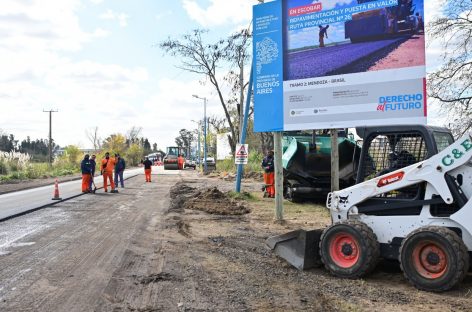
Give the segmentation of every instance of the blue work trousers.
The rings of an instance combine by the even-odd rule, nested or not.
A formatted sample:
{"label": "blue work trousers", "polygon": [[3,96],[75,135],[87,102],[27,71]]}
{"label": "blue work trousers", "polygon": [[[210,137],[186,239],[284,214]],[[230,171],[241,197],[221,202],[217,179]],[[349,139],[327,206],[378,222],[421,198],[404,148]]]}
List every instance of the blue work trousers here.
{"label": "blue work trousers", "polygon": [[92,185],[93,187],[94,172],[93,174],[92,172],[91,177],[89,184],[89,190],[91,191],[93,190]]}
{"label": "blue work trousers", "polygon": [[118,183],[120,180],[121,184],[120,182],[122,188],[124,188],[123,172],[125,171],[120,171],[116,172],[115,170],[114,180],[116,187],[118,187]]}

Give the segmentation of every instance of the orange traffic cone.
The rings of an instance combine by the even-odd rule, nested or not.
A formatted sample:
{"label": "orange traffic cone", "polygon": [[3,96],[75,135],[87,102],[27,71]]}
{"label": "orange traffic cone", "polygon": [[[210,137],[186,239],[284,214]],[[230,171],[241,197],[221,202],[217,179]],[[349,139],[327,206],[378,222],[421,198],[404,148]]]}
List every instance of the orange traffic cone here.
{"label": "orange traffic cone", "polygon": [[56,178],[55,182],[54,197],[53,196],[52,200],[62,200],[62,199],[59,194],[58,180]]}

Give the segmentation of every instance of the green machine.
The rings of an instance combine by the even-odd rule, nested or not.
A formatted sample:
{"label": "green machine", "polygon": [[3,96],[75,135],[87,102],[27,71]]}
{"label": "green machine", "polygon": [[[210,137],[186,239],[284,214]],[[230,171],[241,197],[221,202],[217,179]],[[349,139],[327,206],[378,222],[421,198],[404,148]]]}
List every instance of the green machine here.
{"label": "green machine", "polygon": [[[325,199],[327,194],[331,191],[331,136],[325,131],[297,131],[284,133],[283,142],[284,194],[287,199],[295,202],[310,199]],[[360,155],[361,147],[355,140],[353,135],[347,135],[347,129],[338,132],[340,183],[340,187],[344,188],[355,184],[358,160]]]}

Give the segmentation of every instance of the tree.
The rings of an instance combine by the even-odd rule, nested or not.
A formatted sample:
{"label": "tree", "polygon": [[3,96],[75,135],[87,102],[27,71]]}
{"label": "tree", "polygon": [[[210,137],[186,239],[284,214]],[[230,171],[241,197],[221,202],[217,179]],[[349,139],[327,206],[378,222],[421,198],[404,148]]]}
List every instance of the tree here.
{"label": "tree", "polygon": [[[232,59],[232,50],[237,45],[236,40],[240,38],[231,36],[226,40],[221,39],[211,44],[204,43],[203,35],[208,31],[197,29],[192,32],[184,35],[179,39],[169,39],[160,43],[160,47],[168,54],[181,58],[181,63],[180,68],[190,72],[204,76],[209,81],[216,91],[219,100],[224,112],[231,134],[230,144],[234,155],[237,138],[237,128],[235,127],[234,120],[230,113],[231,107],[231,103],[227,101],[223,93],[222,83],[221,79],[226,75],[219,72],[220,68],[230,68],[235,65],[227,62]],[[239,52],[244,53],[245,49],[240,49]],[[244,64],[244,56],[240,64]],[[248,42],[242,41],[245,45]],[[238,60],[235,64],[239,64]]]}
{"label": "tree", "polygon": [[177,146],[186,148],[190,147],[192,142],[195,140],[194,133],[191,131],[185,129],[181,129],[179,132],[179,136],[175,138],[175,143],[176,141]]}
{"label": "tree", "polygon": [[135,143],[133,143],[128,149],[125,155],[126,155],[126,159],[129,165],[138,165],[142,159],[144,155],[144,149],[139,144]]}
{"label": "tree", "polygon": [[216,131],[218,133],[227,132],[228,130],[229,129],[225,126],[226,120],[217,116],[212,116],[208,118],[208,124],[212,126]]}
{"label": "tree", "polygon": [[472,2],[464,0],[447,0],[442,10],[442,15],[438,17],[429,24],[429,34],[433,40],[440,42],[444,51],[442,55],[443,61],[443,65],[436,71],[429,75],[429,96],[439,101],[442,109],[452,123],[451,128],[456,136],[460,136],[472,128],[472,109],[471,111],[472,90]]}
{"label": "tree", "polygon": [[112,135],[105,139],[103,143],[103,148],[107,151],[113,154],[115,153],[124,154],[124,152],[127,148],[126,139],[122,134],[112,134]]}
{"label": "tree", "polygon": [[63,165],[67,165],[68,167],[77,168],[80,164],[82,154],[77,146],[72,145],[68,145],[70,146],[65,147],[63,155],[59,157],[59,162],[63,163]]}
{"label": "tree", "polygon": [[101,147],[101,139],[98,134],[98,126],[97,126],[93,128],[85,131],[86,135],[88,139],[92,145],[95,151],[99,150]]}
{"label": "tree", "polygon": [[152,151],[155,152],[157,152],[157,143],[153,143],[152,147]]}
{"label": "tree", "polygon": [[12,134],[8,135],[4,134],[0,134],[0,151],[11,152],[9,151],[14,151],[16,150],[16,146],[18,142],[18,141],[14,139],[14,135]]}
{"label": "tree", "polygon": [[126,137],[129,146],[130,145],[139,141],[139,137],[142,131],[142,127],[138,127],[134,126],[127,132]]}
{"label": "tree", "polygon": [[250,60],[252,54],[250,52],[251,34],[248,29],[243,29],[242,31],[232,34],[227,40],[227,45],[225,49],[225,57],[231,64],[231,69],[225,78],[225,79],[231,86],[231,94],[228,103],[235,107],[236,116],[239,123],[237,127],[238,129],[238,142],[240,139],[241,131],[243,124],[244,111],[243,110],[245,99],[245,90],[249,82],[245,82],[244,75],[245,74],[244,70]]}
{"label": "tree", "polygon": [[143,141],[143,145],[142,146],[145,152],[147,153],[151,152],[151,145],[148,139],[146,137]]}

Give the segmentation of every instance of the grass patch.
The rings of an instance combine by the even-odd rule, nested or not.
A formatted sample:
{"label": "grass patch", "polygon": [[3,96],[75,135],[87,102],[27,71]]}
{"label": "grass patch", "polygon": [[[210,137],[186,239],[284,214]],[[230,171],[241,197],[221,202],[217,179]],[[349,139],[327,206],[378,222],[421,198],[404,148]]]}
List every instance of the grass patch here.
{"label": "grass patch", "polygon": [[258,200],[256,196],[255,197],[252,193],[246,192],[238,193],[234,191],[232,191],[228,193],[228,195],[229,197],[237,200],[256,201]]}

